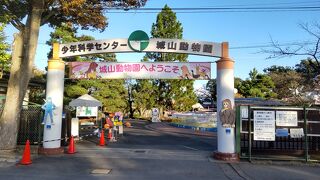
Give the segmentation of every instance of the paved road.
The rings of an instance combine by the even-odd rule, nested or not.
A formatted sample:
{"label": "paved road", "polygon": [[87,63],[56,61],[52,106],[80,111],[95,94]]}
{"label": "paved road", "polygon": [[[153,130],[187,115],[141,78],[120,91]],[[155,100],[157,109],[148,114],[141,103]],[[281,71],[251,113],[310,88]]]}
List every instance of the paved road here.
{"label": "paved road", "polygon": [[[0,179],[118,179],[125,179],[136,180],[147,179],[155,180],[162,179],[168,180],[175,179],[187,180],[204,179],[320,179],[319,166],[271,164],[267,163],[252,164],[247,162],[231,163],[216,161],[211,158],[212,153],[216,148],[216,137],[199,136],[177,133],[169,130],[164,133],[161,128],[157,130],[145,128],[145,122],[141,121],[132,121],[134,128],[126,128],[124,136],[120,138],[117,142],[111,143],[104,147],[97,146],[98,138],[91,138],[87,141],[81,141],[76,144],[77,153],[72,155],[65,154],[54,156],[39,156],[33,159],[33,164],[26,166],[19,165],[9,166],[0,166]],[[97,174],[92,172],[94,171],[106,174]]]}

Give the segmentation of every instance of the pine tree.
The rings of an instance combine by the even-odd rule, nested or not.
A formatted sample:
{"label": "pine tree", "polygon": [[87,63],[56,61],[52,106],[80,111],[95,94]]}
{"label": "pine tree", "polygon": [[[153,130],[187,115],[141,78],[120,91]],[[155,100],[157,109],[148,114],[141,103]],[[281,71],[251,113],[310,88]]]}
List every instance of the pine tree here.
{"label": "pine tree", "polygon": [[[154,80],[153,82],[155,87],[157,87],[156,92],[156,99],[159,107],[164,110],[174,110],[183,111],[190,110],[192,105],[197,102],[196,96],[193,90],[193,81],[189,80]],[[153,23],[151,32],[152,38],[161,38],[182,39],[183,31],[182,24],[177,20],[176,13],[173,12],[169,6],[165,5],[161,12],[157,16],[156,23]],[[187,54],[165,53],[147,53],[146,56],[150,61],[161,62],[187,62]]]}
{"label": "pine tree", "polygon": [[[103,105],[105,110],[109,112],[124,111],[127,105],[125,100],[127,95],[126,90],[124,86],[124,80],[65,80],[65,89],[64,104],[68,104],[71,100],[76,98],[84,94],[88,93],[88,89],[92,87],[96,89],[91,95],[101,101]],[[77,36],[77,29],[70,24],[64,24],[58,28],[50,34],[51,39],[46,43],[49,44],[56,42],[67,43],[71,42],[84,41],[94,40],[94,38],[90,36],[85,35]],[[107,53],[105,54],[99,54],[83,56],[79,56],[67,58],[62,59],[67,62],[78,61],[94,61],[115,62],[117,61],[115,53]],[[49,55],[52,53],[50,51]]]}
{"label": "pine tree", "polygon": [[145,111],[154,107],[156,103],[155,94],[155,86],[153,86],[153,84],[152,80],[136,80],[137,82],[135,86],[133,91],[134,103],[135,109],[139,112],[140,116],[145,117]]}

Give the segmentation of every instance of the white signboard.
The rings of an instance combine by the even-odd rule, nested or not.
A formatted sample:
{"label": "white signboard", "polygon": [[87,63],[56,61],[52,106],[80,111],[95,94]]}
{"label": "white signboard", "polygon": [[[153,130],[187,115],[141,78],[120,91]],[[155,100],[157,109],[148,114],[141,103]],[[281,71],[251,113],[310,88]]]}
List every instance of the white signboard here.
{"label": "white signboard", "polygon": [[274,111],[254,111],[254,140],[261,141],[275,141],[275,115]]}
{"label": "white signboard", "polygon": [[71,135],[75,137],[78,137],[79,135],[79,119],[77,118],[72,118],[71,121]]}
{"label": "white signboard", "polygon": [[145,43],[146,47],[138,52],[162,52],[183,53],[201,55],[206,56],[210,56],[221,57],[221,43],[217,43],[200,41],[192,41],[177,39],[153,39],[137,41],[130,41],[132,47],[129,46],[128,39],[123,38],[119,39],[98,40],[90,41],[86,41],[76,42],[72,43],[60,44],[59,49],[59,57],[66,57],[84,55],[89,54],[108,53],[131,52],[137,52],[131,47],[135,48],[136,44],[141,47],[141,43]]}
{"label": "white signboard", "polygon": [[249,109],[248,111],[248,106],[240,106],[241,116],[241,118],[248,119],[248,115]]}
{"label": "white signboard", "polygon": [[276,114],[276,125],[279,126],[297,126],[298,124],[298,118],[297,111],[277,111]]}
{"label": "white signboard", "polygon": [[80,106],[82,107],[77,107],[76,110],[76,116],[79,117],[93,117],[91,116],[97,117],[98,113],[98,107],[88,107]]}
{"label": "white signboard", "polygon": [[159,109],[157,108],[152,108],[152,122],[161,122],[159,118]]}
{"label": "white signboard", "polygon": [[290,131],[290,137],[293,138],[300,138],[304,137],[304,133],[303,128],[291,128]]}

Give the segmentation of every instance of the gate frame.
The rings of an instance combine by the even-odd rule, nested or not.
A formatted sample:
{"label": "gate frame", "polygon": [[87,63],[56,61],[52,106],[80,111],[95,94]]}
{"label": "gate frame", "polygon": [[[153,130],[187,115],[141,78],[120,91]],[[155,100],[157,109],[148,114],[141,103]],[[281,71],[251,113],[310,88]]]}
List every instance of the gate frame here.
{"label": "gate frame", "polygon": [[[55,139],[61,139],[61,125],[62,117],[64,82],[64,77],[65,63],[59,56],[59,51],[60,45],[57,43],[53,43],[53,54],[52,58],[48,60],[47,85],[46,88],[46,98],[51,97],[56,105],[55,114],[56,114],[53,118],[55,125],[50,128],[52,129],[44,128],[44,142],[42,151],[47,154],[50,154],[56,152],[60,154],[62,150],[60,145],[60,141],[49,141]],[[217,112],[221,112],[223,100],[229,99],[233,110],[235,106],[234,101],[234,62],[229,56],[229,48],[228,42],[221,42],[221,55],[220,59],[216,61],[217,65],[217,74],[216,78],[217,82]],[[221,160],[230,161],[239,161],[239,156],[236,152],[235,136],[235,132],[234,127],[226,128],[222,126],[219,113],[217,113],[218,148],[217,151],[213,153],[214,158]]]}

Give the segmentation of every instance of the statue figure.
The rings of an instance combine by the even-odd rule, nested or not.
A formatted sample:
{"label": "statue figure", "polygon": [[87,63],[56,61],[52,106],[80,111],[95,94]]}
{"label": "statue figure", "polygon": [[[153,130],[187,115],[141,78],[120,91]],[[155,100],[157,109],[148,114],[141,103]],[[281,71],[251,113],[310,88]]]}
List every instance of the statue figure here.
{"label": "statue figure", "polygon": [[53,111],[56,107],[52,102],[52,98],[50,97],[48,97],[46,101],[45,99],[45,104],[42,105],[42,109],[45,110],[45,114],[43,119],[42,124],[46,124],[47,120],[47,116],[49,115],[50,116],[51,124],[49,125],[54,125],[53,118]]}

